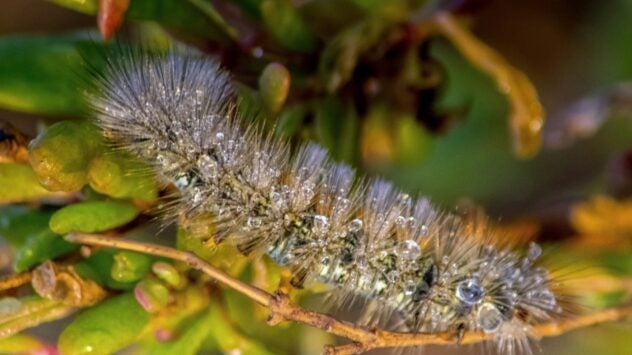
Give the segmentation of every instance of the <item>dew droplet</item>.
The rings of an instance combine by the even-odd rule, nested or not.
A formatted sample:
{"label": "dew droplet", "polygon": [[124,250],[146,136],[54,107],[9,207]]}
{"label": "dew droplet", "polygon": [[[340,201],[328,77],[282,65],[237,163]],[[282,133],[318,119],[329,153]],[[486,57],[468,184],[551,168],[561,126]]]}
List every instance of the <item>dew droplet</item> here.
{"label": "dew droplet", "polygon": [[323,235],[328,232],[329,226],[329,220],[326,216],[320,215],[315,215],[314,217],[313,224],[314,222],[313,229],[314,233],[318,235]]}
{"label": "dew droplet", "polygon": [[256,229],[262,226],[262,222],[261,218],[257,217],[248,217],[246,224],[251,229]]}
{"label": "dew droplet", "polygon": [[200,188],[195,188],[193,192],[192,201],[196,204],[200,203],[203,199],[203,194]]}
{"label": "dew droplet", "polygon": [[363,226],[363,222],[361,219],[355,218],[357,219],[353,219],[349,224],[348,230],[353,233],[357,232],[361,230]]}
{"label": "dew droplet", "polygon": [[417,220],[416,218],[411,216],[412,217],[408,217],[406,221],[407,226],[410,230],[414,230],[416,228],[417,224]]}
{"label": "dew droplet", "polygon": [[413,294],[416,290],[416,285],[414,281],[409,279],[410,280],[406,280],[404,284],[404,291],[405,295],[409,296]]}
{"label": "dew droplet", "polygon": [[334,214],[342,214],[348,211],[348,210],[351,205],[351,201],[348,199],[338,197],[340,198],[337,198],[336,204],[334,208]]}
{"label": "dew droplet", "polygon": [[175,179],[174,184],[179,190],[183,190],[187,188],[190,184],[191,183],[191,179],[189,177],[186,173],[180,173],[176,175]]}
{"label": "dew droplet", "polygon": [[161,167],[165,167],[168,166],[168,162],[166,157],[162,154],[158,154],[156,157],[156,161]]}
{"label": "dew droplet", "polygon": [[496,332],[500,327],[503,321],[503,317],[501,313],[493,304],[489,303],[485,303],[479,307],[477,314],[477,318],[479,326],[484,330],[482,331],[489,333]]}
{"label": "dew droplet", "polygon": [[540,257],[542,251],[541,247],[537,244],[532,242],[529,245],[527,253],[527,258],[529,261],[533,261]]}
{"label": "dew droplet", "polygon": [[206,155],[201,155],[198,159],[197,163],[199,171],[205,179],[213,179],[217,177],[219,172],[218,165],[210,156]]}
{"label": "dew droplet", "polygon": [[277,208],[281,208],[285,205],[285,201],[281,193],[280,193],[276,191],[272,191],[270,194],[270,200],[275,207]]}
{"label": "dew droplet", "polygon": [[410,239],[406,240],[399,244],[398,250],[399,254],[403,259],[410,260],[414,260],[418,258],[421,254],[421,250],[419,244],[415,241]]}
{"label": "dew droplet", "polygon": [[400,276],[400,273],[396,270],[390,270],[386,275],[387,280],[392,283],[398,280]]}
{"label": "dew droplet", "polygon": [[479,282],[476,278],[471,278],[460,282],[457,286],[456,291],[456,295],[458,299],[465,303],[469,305],[473,305],[478,303],[482,300],[484,295],[484,291]]}
{"label": "dew droplet", "polygon": [[357,266],[361,269],[365,269],[368,265],[367,258],[363,255],[358,255],[356,258],[356,262]]}

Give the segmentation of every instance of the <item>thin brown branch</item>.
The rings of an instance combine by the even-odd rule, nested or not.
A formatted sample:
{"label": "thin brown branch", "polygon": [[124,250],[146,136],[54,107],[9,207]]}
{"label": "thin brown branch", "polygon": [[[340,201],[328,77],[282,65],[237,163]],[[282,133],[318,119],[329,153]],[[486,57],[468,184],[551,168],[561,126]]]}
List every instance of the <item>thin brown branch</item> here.
{"label": "thin brown branch", "polygon": [[7,276],[1,279],[0,280],[0,291],[4,291],[6,290],[15,288],[30,282],[32,278],[31,271],[27,272],[24,272]]}
{"label": "thin brown branch", "polygon": [[[66,240],[87,245],[102,246],[134,251],[160,256],[184,262],[196,269],[201,271],[221,283],[241,293],[270,310],[269,324],[274,325],[284,321],[294,321],[318,328],[332,334],[349,339],[352,343],[340,346],[329,346],[324,353],[331,355],[358,354],[377,348],[404,347],[434,344],[439,345],[456,344],[454,334],[450,333],[408,333],[394,332],[378,329],[368,329],[349,322],[338,320],[328,315],[303,309],[289,299],[285,293],[279,292],[272,294],[233,278],[192,253],[163,246],[90,234],[73,234],[66,236]],[[531,336],[535,338],[556,336],[575,329],[632,317],[632,306],[613,309],[609,309],[594,314],[582,316],[567,320],[537,325],[531,329]],[[461,339],[460,344],[469,344],[481,342],[490,339],[494,335],[481,332],[466,332]]]}
{"label": "thin brown branch", "polygon": [[254,287],[232,277],[203,260],[192,253],[178,250],[173,248],[157,245],[110,237],[92,234],[82,234],[76,233],[65,236],[66,241],[88,245],[111,247],[119,249],[139,252],[168,258],[186,263],[191,267],[203,272],[217,281],[243,294],[264,306],[268,306],[271,295],[261,289]]}

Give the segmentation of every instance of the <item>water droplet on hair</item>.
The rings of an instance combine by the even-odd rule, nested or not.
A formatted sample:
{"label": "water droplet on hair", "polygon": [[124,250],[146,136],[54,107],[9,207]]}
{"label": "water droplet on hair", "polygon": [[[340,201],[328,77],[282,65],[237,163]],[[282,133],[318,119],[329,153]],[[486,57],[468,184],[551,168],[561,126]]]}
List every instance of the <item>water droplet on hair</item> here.
{"label": "water droplet on hair", "polygon": [[189,176],[185,173],[180,173],[176,175],[175,179],[174,184],[179,190],[183,190],[187,188],[191,183],[191,180]]}
{"label": "water droplet on hair", "polygon": [[363,226],[363,222],[361,219],[355,218],[357,219],[353,219],[349,224],[348,230],[353,233],[357,232],[361,230]]}
{"label": "water droplet on hair", "polygon": [[285,200],[282,195],[282,194],[276,191],[272,191],[270,194],[270,200],[274,207],[278,209],[282,208],[285,204]]}
{"label": "water droplet on hair", "polygon": [[484,293],[483,289],[479,283],[478,279],[474,278],[470,278],[461,282],[457,286],[456,291],[456,295],[458,299],[465,303],[469,305],[473,305],[479,303],[483,299]]}
{"label": "water droplet on hair", "polygon": [[415,241],[410,239],[404,241],[399,245],[398,250],[399,254],[403,259],[410,260],[414,260],[418,258],[421,254],[421,250],[419,244]]}
{"label": "water droplet on hair", "polygon": [[207,155],[203,155],[198,158],[197,164],[199,171],[205,179],[213,179],[217,177],[219,173],[219,170],[217,162]]}
{"label": "water droplet on hair", "polygon": [[527,256],[526,256],[529,261],[533,261],[540,257],[542,251],[541,247],[537,244],[532,242],[529,246],[527,253]]}
{"label": "water droplet on hair", "polygon": [[225,136],[223,132],[217,132],[215,135],[215,139],[216,143],[219,143],[223,141],[225,137]]}
{"label": "water droplet on hair", "polygon": [[248,217],[246,224],[249,229],[256,229],[262,226],[262,222],[261,218],[257,217]]}
{"label": "water droplet on hair", "polygon": [[503,317],[501,313],[493,304],[489,303],[485,303],[479,307],[477,314],[477,318],[479,326],[486,332],[490,333],[495,332],[499,329],[503,321]]}
{"label": "water droplet on hair", "polygon": [[417,287],[414,281],[409,279],[410,280],[406,280],[404,284],[404,294],[408,296],[413,295],[415,292]]}
{"label": "water droplet on hair", "polygon": [[313,221],[313,230],[316,235],[322,235],[326,234],[329,229],[329,220],[326,216],[320,215],[315,215]]}
{"label": "water droplet on hair", "polygon": [[392,270],[386,274],[386,277],[388,281],[392,283],[398,280],[400,276],[400,273],[396,270]]}

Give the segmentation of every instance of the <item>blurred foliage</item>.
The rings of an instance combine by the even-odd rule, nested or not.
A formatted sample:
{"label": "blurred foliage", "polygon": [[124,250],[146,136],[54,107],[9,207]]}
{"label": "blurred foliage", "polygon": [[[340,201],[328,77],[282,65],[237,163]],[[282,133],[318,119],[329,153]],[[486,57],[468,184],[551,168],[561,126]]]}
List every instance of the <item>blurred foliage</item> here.
{"label": "blurred foliage", "polygon": [[[49,0],[58,5],[96,17],[103,38],[123,33],[146,48],[188,44],[217,57],[235,76],[245,109],[255,108],[271,130],[295,143],[313,139],[329,149],[333,158],[350,164],[360,171],[389,178],[410,192],[428,196],[441,205],[452,206],[467,198],[508,222],[503,227],[522,231],[547,244],[559,264],[580,264],[590,270],[575,285],[587,307],[599,308],[629,303],[632,293],[632,222],[631,193],[632,110],[606,110],[616,100],[598,99],[598,117],[585,110],[567,119],[556,134],[571,136],[588,121],[591,131],[556,150],[546,144],[539,153],[543,111],[529,78],[468,30],[468,21],[477,17],[459,3],[416,0],[215,0]],[[336,341],[326,334],[294,325],[266,326],[266,311],[236,292],[220,288],[186,266],[150,256],[110,249],[79,248],[61,238],[68,232],[92,232],[174,244],[177,248],[191,251],[232,275],[270,291],[284,286],[284,270],[266,259],[252,261],[227,244],[215,245],[196,236],[212,234],[212,226],[180,225],[176,233],[157,240],[151,213],[162,206],[158,197],[170,191],[153,180],[151,169],[124,152],[108,145],[93,124],[83,94],[92,92],[92,76],[101,71],[108,55],[118,55],[116,42],[100,40],[94,28],[71,33],[9,36],[0,38],[0,108],[45,116],[50,123],[28,145],[28,162],[14,158],[5,147],[22,143],[0,126],[0,234],[10,247],[13,272],[37,275],[16,293],[3,292],[0,302],[0,352],[18,354],[52,347],[19,331],[81,311],[61,333],[57,348],[62,354],[111,353],[127,347],[139,353],[166,354],[224,353],[261,354],[318,353],[324,343]],[[596,31],[591,35],[596,68],[584,68],[604,86],[615,85],[632,74],[629,46],[632,1],[612,1],[595,15]],[[614,337],[566,335],[572,340],[559,352],[571,354],[594,348],[596,353],[621,353],[628,342],[625,334]],[[312,290],[292,290],[292,297],[302,303],[313,303]],[[617,106],[631,107],[632,95],[617,95]],[[59,287],[42,287],[42,276]],[[72,289],[60,297],[60,287]]]}

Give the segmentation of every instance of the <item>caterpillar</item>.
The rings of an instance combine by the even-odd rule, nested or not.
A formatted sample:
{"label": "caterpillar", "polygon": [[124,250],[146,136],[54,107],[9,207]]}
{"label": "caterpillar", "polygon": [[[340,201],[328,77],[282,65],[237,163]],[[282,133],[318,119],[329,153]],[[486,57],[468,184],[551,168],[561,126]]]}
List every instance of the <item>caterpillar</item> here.
{"label": "caterpillar", "polygon": [[176,188],[179,194],[167,213],[193,223],[212,223],[213,235],[199,238],[234,243],[243,254],[264,254],[292,271],[292,284],[297,287],[314,282],[325,283],[344,298],[361,298],[377,305],[373,319],[399,319],[396,329],[412,332],[450,332],[481,331],[494,335],[496,348],[503,353],[529,351],[529,326],[548,321],[562,314],[561,298],[556,292],[557,282],[539,262],[541,247],[532,243],[526,251],[515,250],[509,243],[501,243],[487,222],[466,221],[457,215],[440,211],[426,198],[414,198],[382,179],[359,177],[349,166],[331,161],[326,150],[310,142],[294,149],[286,142],[265,131],[240,112],[231,76],[212,59],[190,52],[171,51],[161,54],[138,53],[108,60],[107,70],[96,78],[98,90],[88,96],[98,123],[106,136],[152,166],[159,180]]}

